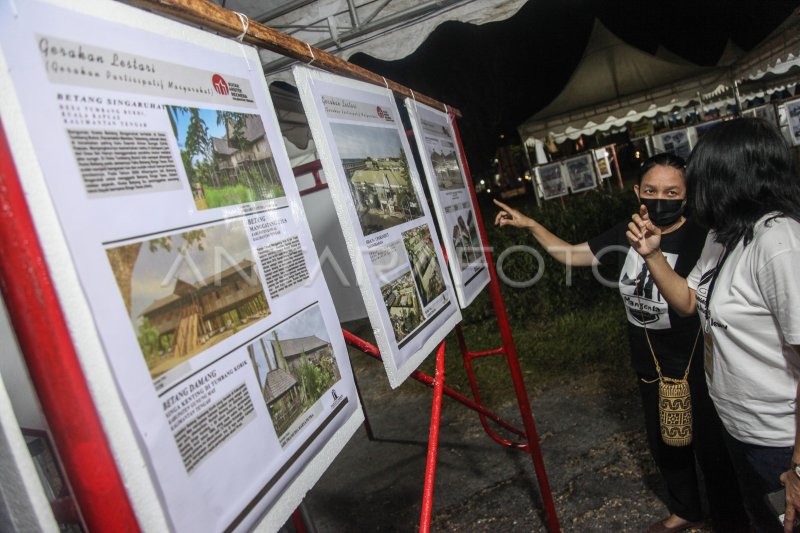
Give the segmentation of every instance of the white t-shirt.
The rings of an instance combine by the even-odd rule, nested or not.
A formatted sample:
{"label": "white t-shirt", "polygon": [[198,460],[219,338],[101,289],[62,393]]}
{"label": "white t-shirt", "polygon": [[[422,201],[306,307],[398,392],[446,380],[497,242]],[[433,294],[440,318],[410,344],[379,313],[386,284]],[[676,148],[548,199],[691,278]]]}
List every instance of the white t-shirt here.
{"label": "white t-shirt", "polygon": [[712,291],[710,310],[710,327],[706,325],[706,298],[709,284],[723,250],[722,246],[713,240],[713,232],[709,234],[699,261],[687,279],[689,287],[696,290],[697,306],[701,321],[713,348],[707,351],[705,365],[710,394],[727,431],[739,441],[765,446],[793,446],[795,438],[795,409],[798,379],[800,375],[800,358],[790,345],[800,345],[800,223],[782,216],[765,224],[773,214],[759,220],[754,228],[754,238],[745,248],[740,241],[726,259]]}

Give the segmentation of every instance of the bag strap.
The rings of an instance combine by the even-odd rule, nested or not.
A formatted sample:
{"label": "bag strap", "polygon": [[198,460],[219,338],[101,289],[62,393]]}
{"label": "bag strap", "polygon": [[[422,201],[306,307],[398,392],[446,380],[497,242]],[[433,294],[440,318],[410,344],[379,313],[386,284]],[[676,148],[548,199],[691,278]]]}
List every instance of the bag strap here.
{"label": "bag strap", "polygon": [[639,303],[642,326],[644,330],[649,349],[653,358],[658,375],[658,379],[650,381],[642,380],[647,383],[652,383],[658,380],[659,381],[673,382],[686,381],[688,378],[694,353],[699,339],[702,328],[698,326],[698,331],[691,351],[689,361],[682,380],[677,380],[673,378],[665,377],[662,375],[661,368],[653,348],[651,340],[649,336],[644,317],[643,306],[639,292],[639,279],[637,278],[634,288],[634,293]]}

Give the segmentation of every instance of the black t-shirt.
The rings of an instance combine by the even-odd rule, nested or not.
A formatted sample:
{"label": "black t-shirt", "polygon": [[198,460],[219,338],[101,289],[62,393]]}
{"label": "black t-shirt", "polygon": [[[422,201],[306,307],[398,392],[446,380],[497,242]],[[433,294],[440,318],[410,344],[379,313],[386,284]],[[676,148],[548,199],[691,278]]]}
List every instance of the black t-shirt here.
{"label": "black t-shirt", "polygon": [[[666,303],[650,275],[644,260],[629,244],[626,235],[628,220],[587,241],[591,251],[601,264],[614,268],[617,274],[618,285],[628,317],[632,366],[637,373],[647,376],[657,375],[645,334],[646,327],[663,375],[675,378],[683,376],[700,327],[698,316],[680,317]],[[668,262],[679,276],[686,277],[699,259],[705,240],[707,232],[688,219],[679,229],[662,236],[661,249]],[[696,343],[690,377],[703,379],[702,356],[703,343],[700,338]]]}

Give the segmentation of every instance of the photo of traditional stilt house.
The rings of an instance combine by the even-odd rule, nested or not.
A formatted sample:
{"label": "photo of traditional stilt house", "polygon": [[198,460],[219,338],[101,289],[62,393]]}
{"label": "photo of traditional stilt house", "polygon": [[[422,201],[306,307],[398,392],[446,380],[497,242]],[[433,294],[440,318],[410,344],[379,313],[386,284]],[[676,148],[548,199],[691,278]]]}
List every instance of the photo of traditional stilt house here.
{"label": "photo of traditional stilt house", "polygon": [[[256,115],[243,115],[241,122],[235,125],[232,121],[226,121],[226,135],[220,138],[215,137],[211,138],[215,164],[215,176],[218,181],[217,185],[225,184],[230,185],[242,183],[257,191],[262,198],[268,198],[270,193],[276,186],[280,186],[280,180],[271,150],[266,139],[264,126],[260,117]],[[237,125],[241,131],[234,131]]]}
{"label": "photo of traditional stilt house", "polygon": [[181,152],[181,157],[196,207],[201,210],[276,198],[285,196],[263,122],[259,115],[179,106],[166,106],[171,125]]}
{"label": "photo of traditional stilt house", "polygon": [[[269,332],[247,346],[248,354],[251,360],[265,402],[277,434],[283,446],[288,440],[284,435],[296,420],[304,414],[341,377],[331,343],[315,335],[282,339],[276,328]],[[315,308],[310,312],[319,312]],[[303,320],[296,317],[295,321]]]}
{"label": "photo of traditional stilt house", "polygon": [[158,344],[168,347],[159,359],[170,358],[178,360],[193,355],[233,333],[235,328],[269,314],[269,309],[260,280],[254,270],[254,263],[246,259],[235,265],[195,283],[177,279],[172,294],[154,301],[142,311],[140,317],[147,320],[150,326],[156,330],[159,337]]}

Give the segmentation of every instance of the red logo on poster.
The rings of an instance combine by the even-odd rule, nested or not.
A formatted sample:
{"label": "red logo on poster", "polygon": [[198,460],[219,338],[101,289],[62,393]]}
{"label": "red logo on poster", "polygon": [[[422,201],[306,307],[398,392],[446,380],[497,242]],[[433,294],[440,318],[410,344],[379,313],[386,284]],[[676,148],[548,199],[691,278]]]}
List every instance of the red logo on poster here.
{"label": "red logo on poster", "polygon": [[380,118],[384,118],[384,113],[380,106],[377,106],[377,113],[379,117]]}
{"label": "red logo on poster", "polygon": [[230,93],[227,82],[225,81],[223,77],[218,74],[214,74],[212,77],[212,83],[215,91],[219,94],[223,95],[227,95]]}

